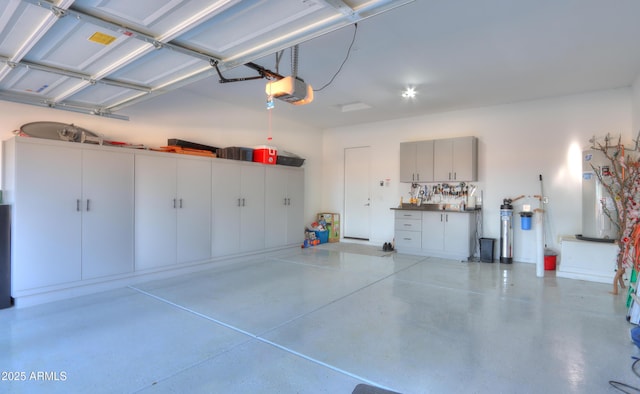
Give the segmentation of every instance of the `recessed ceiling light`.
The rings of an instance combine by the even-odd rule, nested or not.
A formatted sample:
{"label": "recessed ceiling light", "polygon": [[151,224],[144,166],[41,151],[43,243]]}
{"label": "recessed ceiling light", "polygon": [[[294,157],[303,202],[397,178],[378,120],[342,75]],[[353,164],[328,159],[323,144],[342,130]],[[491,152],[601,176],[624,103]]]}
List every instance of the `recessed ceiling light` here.
{"label": "recessed ceiling light", "polygon": [[363,110],[371,108],[371,106],[367,104],[360,102],[355,102],[353,103],[346,104],[340,105],[338,107],[341,112],[349,112]]}
{"label": "recessed ceiling light", "polygon": [[411,87],[407,87],[402,93],[402,97],[405,98],[413,98],[415,97],[417,92],[416,92],[415,88]]}

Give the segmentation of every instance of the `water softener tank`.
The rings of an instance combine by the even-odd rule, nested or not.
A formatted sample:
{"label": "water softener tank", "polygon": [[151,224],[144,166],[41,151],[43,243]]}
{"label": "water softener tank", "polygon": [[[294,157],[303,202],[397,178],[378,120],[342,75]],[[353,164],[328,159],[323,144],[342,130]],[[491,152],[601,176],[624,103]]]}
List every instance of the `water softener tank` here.
{"label": "water softener tank", "polygon": [[511,199],[504,199],[503,203],[500,207],[500,218],[501,222],[500,241],[500,263],[512,263],[513,259],[513,250],[512,246],[513,242],[513,208]]}

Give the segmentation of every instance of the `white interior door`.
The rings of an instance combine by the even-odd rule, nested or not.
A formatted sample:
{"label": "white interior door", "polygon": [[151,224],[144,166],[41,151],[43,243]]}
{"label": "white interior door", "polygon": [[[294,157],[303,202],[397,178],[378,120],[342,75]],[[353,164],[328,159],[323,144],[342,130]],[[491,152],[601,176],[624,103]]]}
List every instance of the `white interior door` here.
{"label": "white interior door", "polygon": [[370,214],[371,205],[370,196],[370,147],[345,148],[345,197],[344,222],[343,226],[345,238],[354,238],[358,239],[369,240],[370,236],[371,223]]}

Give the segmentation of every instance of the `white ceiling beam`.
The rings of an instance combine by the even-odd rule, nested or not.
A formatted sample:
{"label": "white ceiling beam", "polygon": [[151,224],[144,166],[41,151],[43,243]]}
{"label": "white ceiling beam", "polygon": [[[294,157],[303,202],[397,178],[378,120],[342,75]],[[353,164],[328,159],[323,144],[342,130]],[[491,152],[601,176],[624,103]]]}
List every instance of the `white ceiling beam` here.
{"label": "white ceiling beam", "polygon": [[353,21],[356,21],[358,17],[354,9],[341,0],[322,0],[322,2],[335,9],[341,13],[344,16]]}
{"label": "white ceiling beam", "polygon": [[[52,12],[47,14],[46,16],[22,44],[14,54],[10,56],[9,60],[0,70],[0,82],[9,74],[12,69],[11,63],[16,63],[23,59],[24,57],[49,30],[56,22],[59,19],[60,15],[52,10]],[[56,9],[68,9],[75,0],[60,0],[56,5]],[[18,1],[14,1],[9,4],[15,10],[20,2]],[[9,14],[14,13],[10,10],[8,10]]]}

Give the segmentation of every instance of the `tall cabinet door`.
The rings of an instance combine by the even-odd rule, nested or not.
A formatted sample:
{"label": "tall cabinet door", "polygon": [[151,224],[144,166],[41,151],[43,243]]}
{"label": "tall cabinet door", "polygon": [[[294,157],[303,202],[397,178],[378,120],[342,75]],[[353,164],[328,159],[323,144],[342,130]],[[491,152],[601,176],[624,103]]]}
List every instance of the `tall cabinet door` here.
{"label": "tall cabinet door", "polygon": [[235,163],[226,163],[222,160],[214,160],[212,168],[212,256],[223,256],[239,252],[240,246],[240,226],[241,192],[240,188],[241,166]]}
{"label": "tall cabinet door", "polygon": [[14,219],[12,280],[13,292],[17,291],[81,280],[81,222],[82,214],[80,210],[81,188],[81,150],[57,146],[16,142],[15,159],[15,189],[13,213]]}
{"label": "tall cabinet door", "polygon": [[177,166],[177,247],[177,262],[201,261],[211,257],[211,164],[209,160],[189,159],[177,159]]}
{"label": "tall cabinet door", "polygon": [[470,242],[471,236],[470,232],[476,215],[468,213],[456,213],[452,212],[447,214],[447,220],[445,229],[444,248],[445,251],[458,253],[462,255],[470,256]]}
{"label": "tall cabinet door", "polygon": [[82,152],[82,265],[82,279],[87,279],[132,272],[134,267],[134,159],[133,153],[91,150],[87,149]]}
{"label": "tall cabinet door", "polygon": [[304,239],[305,222],[304,219],[304,171],[299,169],[294,170],[287,170],[288,175],[287,196],[287,219],[286,232],[287,230],[286,244],[302,243]]}
{"label": "tall cabinet door", "polygon": [[265,183],[265,246],[269,248],[281,246],[287,244],[288,226],[288,219],[287,215],[288,207],[288,178],[289,172],[275,166],[266,168]]}
{"label": "tall cabinet door", "polygon": [[269,248],[289,245],[295,243],[301,243],[304,239],[304,170],[284,167],[266,166],[265,185],[265,246]]}
{"label": "tall cabinet door", "polygon": [[477,181],[477,139],[474,137],[455,138],[452,152],[453,160],[453,171],[455,180],[466,181]]}
{"label": "tall cabinet door", "polygon": [[417,151],[417,147],[416,143],[412,142],[401,142],[400,145],[400,182],[416,182],[416,167]]}
{"label": "tall cabinet door", "polygon": [[444,228],[447,214],[445,212],[431,211],[424,211],[422,214],[422,249],[442,251],[444,242]]}
{"label": "tall cabinet door", "polygon": [[249,166],[244,164],[241,168],[241,206],[240,227],[241,231],[240,238],[240,251],[244,252],[260,250],[265,247],[265,167],[261,165]]}
{"label": "tall cabinet door", "polygon": [[434,140],[434,181],[449,181],[454,180],[453,175],[453,139],[443,139],[441,140]]}
{"label": "tall cabinet door", "polygon": [[433,140],[428,140],[426,141],[421,141],[415,142],[416,148],[416,160],[417,182],[434,182],[434,144]]}
{"label": "tall cabinet door", "polygon": [[136,155],[135,161],[135,270],[141,270],[175,264],[177,256],[176,250],[177,234],[176,218],[178,202],[176,196],[176,184],[177,168],[175,158],[163,156]]}

